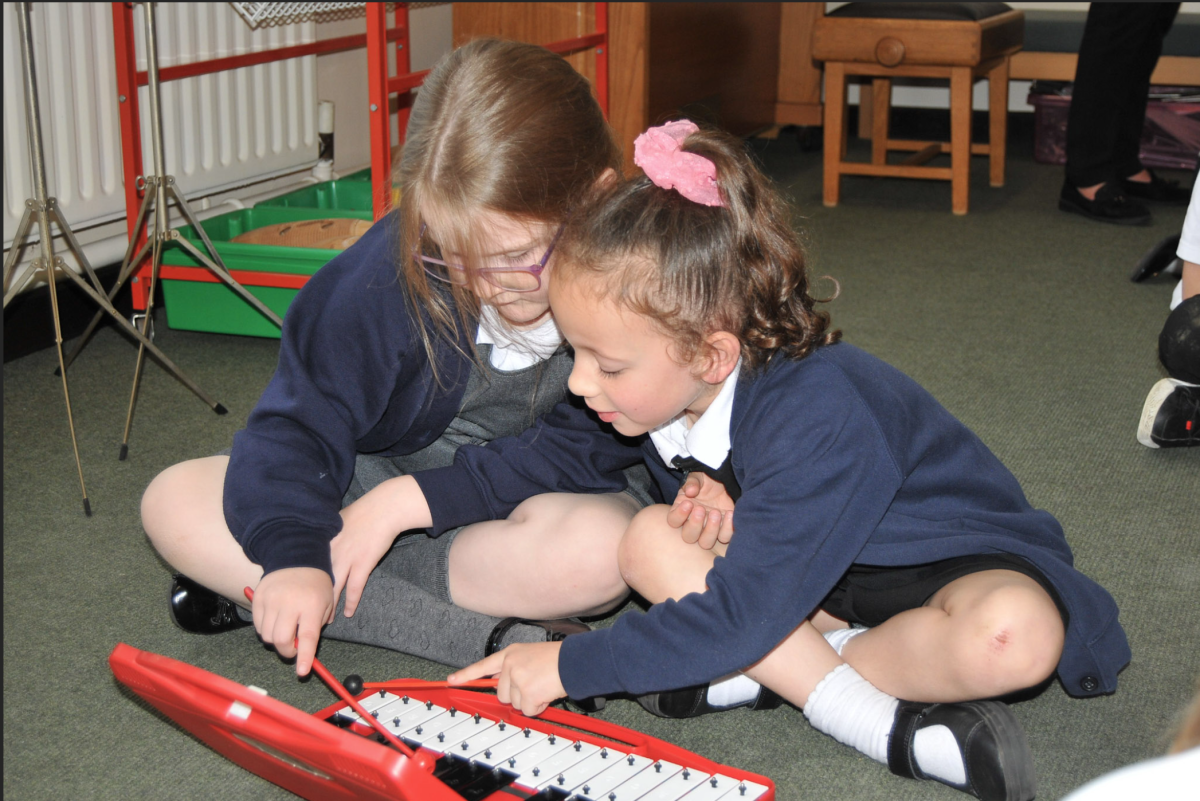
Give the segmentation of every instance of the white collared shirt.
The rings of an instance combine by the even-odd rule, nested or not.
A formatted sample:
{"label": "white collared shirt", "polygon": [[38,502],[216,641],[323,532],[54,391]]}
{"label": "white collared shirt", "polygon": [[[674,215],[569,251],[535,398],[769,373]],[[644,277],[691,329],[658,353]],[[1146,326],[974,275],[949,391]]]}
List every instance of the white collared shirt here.
{"label": "white collared shirt", "polygon": [[686,416],[682,414],[650,432],[650,438],[660,455],[668,466],[676,456],[693,457],[716,470],[723,464],[730,450],[730,428],[734,398],[741,362],[740,358],[735,368],[725,380],[720,391],[709,406],[689,429],[687,425]]}
{"label": "white collared shirt", "polygon": [[489,363],[498,370],[508,372],[526,368],[550,358],[562,344],[562,336],[552,316],[548,314],[544,321],[532,329],[516,331],[505,324],[496,308],[486,304],[481,307],[480,321],[475,342],[479,344],[492,344]]}

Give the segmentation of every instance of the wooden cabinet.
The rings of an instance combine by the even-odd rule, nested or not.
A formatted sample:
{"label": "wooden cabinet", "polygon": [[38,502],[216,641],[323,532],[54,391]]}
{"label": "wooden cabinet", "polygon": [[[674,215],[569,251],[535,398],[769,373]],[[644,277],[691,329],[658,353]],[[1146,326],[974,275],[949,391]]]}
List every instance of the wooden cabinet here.
{"label": "wooden cabinet", "polygon": [[[821,119],[821,71],[811,60],[811,26],[823,13],[824,3],[659,3],[609,2],[609,116],[631,167],[632,141],[644,129],[680,113],[714,123],[740,136],[780,124],[820,125]],[[583,35],[594,30],[594,3],[454,3],[454,41],[456,45],[478,36],[495,36],[542,43]],[[567,57],[580,72],[594,81],[596,55],[591,51]]]}

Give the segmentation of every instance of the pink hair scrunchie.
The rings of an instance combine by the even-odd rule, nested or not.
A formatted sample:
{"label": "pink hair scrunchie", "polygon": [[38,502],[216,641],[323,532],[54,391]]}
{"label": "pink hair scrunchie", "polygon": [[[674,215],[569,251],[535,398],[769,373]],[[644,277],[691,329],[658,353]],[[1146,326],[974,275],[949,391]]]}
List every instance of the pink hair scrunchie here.
{"label": "pink hair scrunchie", "polygon": [[634,145],[634,163],[641,168],[654,184],[664,189],[674,189],[689,200],[708,206],[721,207],[727,205],[721,198],[716,182],[716,168],[712,161],[702,156],[681,150],[681,144],[686,138],[700,129],[696,124],[687,120],[681,120],[650,128],[636,138]]}

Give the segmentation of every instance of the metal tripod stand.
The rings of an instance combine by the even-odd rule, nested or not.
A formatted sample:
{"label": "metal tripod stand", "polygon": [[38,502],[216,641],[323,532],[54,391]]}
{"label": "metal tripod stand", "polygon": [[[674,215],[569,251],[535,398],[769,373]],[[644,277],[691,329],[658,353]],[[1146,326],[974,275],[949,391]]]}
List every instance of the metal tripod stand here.
{"label": "metal tripod stand", "polygon": [[[139,349],[119,459],[126,459],[134,410],[136,405],[146,349],[160,359],[176,377],[219,414],[225,414],[227,410],[220,404],[214,402],[163,357],[151,344],[148,335],[152,319],[154,298],[162,261],[162,251],[165,244],[174,241],[230,288],[277,326],[283,326],[280,317],[232,277],[173,177],[166,174],[164,162],[159,71],[155,14],[155,2],[143,3],[146,36],[148,92],[153,160],[153,174],[146,176],[144,195],[117,280],[107,295],[110,301],[149,254],[150,276],[146,305],[139,338]],[[180,213],[201,239],[207,254],[169,225],[169,200],[174,201]],[[104,313],[98,312],[65,362],[68,366],[82,349]],[[146,243],[135,252],[142,231],[146,231]]]}
{"label": "metal tripod stand", "polygon": [[[224,409],[208,400],[201,390],[181,373],[175,366],[147,337],[120,314],[110,302],[116,291],[107,294],[59,208],[56,199],[48,196],[33,53],[33,43],[30,22],[31,3],[21,2],[17,10],[24,80],[24,94],[32,178],[36,195],[27,201],[4,267],[4,307],[32,281],[38,278],[45,280],[48,286],[55,332],[56,347],[71,437],[80,483],[85,514],[90,516],[91,509],[83,476],[63,354],[61,326],[57,294],[57,280],[64,276],[71,280],[101,308],[96,321],[106,313],[186,385],[222,414]],[[12,280],[20,254],[28,243],[28,235],[35,222],[38,228],[40,256],[31,263],[30,269],[19,284],[13,285]],[[54,254],[51,220],[55,223],[88,279],[68,268],[64,260]]]}

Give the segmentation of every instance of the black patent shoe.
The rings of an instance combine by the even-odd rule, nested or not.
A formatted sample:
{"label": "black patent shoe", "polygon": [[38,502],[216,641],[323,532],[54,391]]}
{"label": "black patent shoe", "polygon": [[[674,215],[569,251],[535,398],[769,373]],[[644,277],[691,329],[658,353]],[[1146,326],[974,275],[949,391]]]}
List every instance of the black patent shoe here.
{"label": "black patent shoe", "polygon": [[1180,186],[1178,182],[1168,180],[1161,178],[1151,169],[1146,169],[1152,179],[1148,182],[1142,182],[1125,179],[1122,183],[1124,192],[1127,196],[1141,200],[1170,205],[1185,205],[1189,202],[1191,195],[1191,190]]}
{"label": "black patent shoe", "polygon": [[748,706],[751,710],[765,710],[778,708],[784,702],[781,697],[764,686],[760,687],[759,694],[753,701],[742,704],[716,707],[708,703],[707,696],[709,685],[705,684],[677,690],[646,694],[637,697],[638,703],[647,711],[659,717],[681,719]]}
{"label": "black patent shoe", "polygon": [[[1036,784],[1032,754],[1022,728],[1006,704],[994,701],[970,702],[951,704],[925,704],[901,701],[897,709],[895,721],[888,743],[888,766],[893,773],[910,778],[935,780],[968,793],[984,801],[1029,801],[1035,797]],[[916,731],[937,725],[946,726],[958,743],[965,768],[966,784],[955,784],[938,777],[925,775],[917,765],[913,750]]]}
{"label": "black patent shoe", "polygon": [[178,573],[173,578],[170,590],[169,607],[171,618],[183,630],[197,634],[216,634],[252,625],[239,617],[235,603]]}
{"label": "black patent shoe", "polygon": [[[508,617],[501,620],[494,628],[485,644],[484,655],[489,656],[503,648],[502,642],[506,633],[515,625],[527,625],[542,628],[546,631],[545,642],[559,642],[571,635],[591,631],[589,626],[576,618],[549,620],[535,620],[512,617]],[[568,703],[578,711],[592,713],[602,710],[606,705],[606,698],[597,696],[593,698],[581,699],[566,699]]]}
{"label": "black patent shoe", "polygon": [[1140,202],[1131,198],[1124,193],[1111,181],[1098,188],[1093,200],[1087,199],[1078,189],[1068,183],[1064,183],[1060,194],[1059,205],[1060,210],[1081,215],[1096,221],[1125,225],[1147,225],[1151,218],[1149,210]]}

